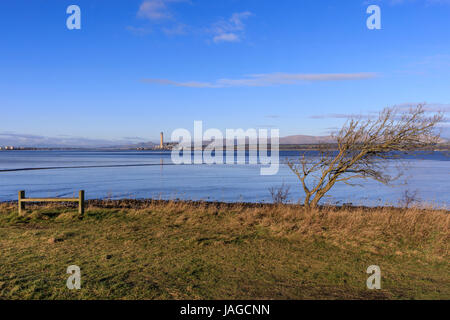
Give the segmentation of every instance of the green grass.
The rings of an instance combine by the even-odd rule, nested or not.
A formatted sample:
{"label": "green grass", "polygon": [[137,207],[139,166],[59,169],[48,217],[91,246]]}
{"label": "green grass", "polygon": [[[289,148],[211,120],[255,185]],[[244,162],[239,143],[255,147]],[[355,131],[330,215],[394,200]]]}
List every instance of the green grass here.
{"label": "green grass", "polygon": [[[90,203],[83,220],[77,218],[76,209],[63,207],[30,207],[25,218],[17,216],[16,207],[11,204],[0,204],[0,298],[5,299],[450,299],[449,255],[449,212],[417,209],[349,209],[329,208],[311,212],[297,206],[235,205],[155,201],[151,202],[97,202]],[[367,267],[374,264],[380,266],[382,274],[381,290],[366,289]],[[81,290],[66,289],[66,270],[69,265],[78,265],[81,269]]]}

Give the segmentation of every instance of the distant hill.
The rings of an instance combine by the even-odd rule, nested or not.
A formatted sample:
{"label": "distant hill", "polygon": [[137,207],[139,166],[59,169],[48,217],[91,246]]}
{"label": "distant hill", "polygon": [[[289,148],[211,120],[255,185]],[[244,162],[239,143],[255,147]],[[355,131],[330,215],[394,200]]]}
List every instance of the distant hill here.
{"label": "distant hill", "polygon": [[[280,145],[304,145],[326,143],[336,143],[336,140],[331,136],[321,136],[299,135],[291,135],[293,136],[280,137]],[[147,143],[142,143],[116,146],[118,148],[152,148],[158,145],[152,142],[145,142]],[[441,138],[439,143],[448,143],[448,140]],[[203,141],[203,145],[205,146],[211,143],[211,141]],[[224,145],[226,144],[226,140],[224,138]],[[248,143],[248,139],[246,139],[246,143]]]}
{"label": "distant hill", "polygon": [[158,144],[151,142],[143,142],[141,143],[132,144],[122,145],[118,145],[113,147],[113,148],[117,148],[121,149],[126,148],[153,148],[160,144]]}
{"label": "distant hill", "polygon": [[299,135],[291,135],[293,136],[281,137],[280,140],[280,144],[284,145],[289,144],[299,145],[300,144],[308,144],[329,143],[334,143],[335,141],[334,137],[328,136],[319,136]]}
{"label": "distant hill", "polygon": [[[7,146],[34,148],[66,148],[89,149],[152,149],[160,144],[149,141],[147,142],[133,143],[132,141],[122,140],[116,140],[116,141],[96,139],[80,138],[52,138],[40,136],[24,135],[5,133],[0,133],[0,147]],[[313,145],[323,143],[336,143],[335,139],[331,136],[292,135],[290,136],[280,137],[280,145],[288,145],[292,146],[299,145]],[[445,146],[450,144],[450,138],[446,135],[440,139],[439,144]],[[203,141],[203,145],[207,145],[212,141]],[[224,138],[224,145],[226,144],[226,140]],[[248,139],[246,139],[246,143],[248,143]]]}

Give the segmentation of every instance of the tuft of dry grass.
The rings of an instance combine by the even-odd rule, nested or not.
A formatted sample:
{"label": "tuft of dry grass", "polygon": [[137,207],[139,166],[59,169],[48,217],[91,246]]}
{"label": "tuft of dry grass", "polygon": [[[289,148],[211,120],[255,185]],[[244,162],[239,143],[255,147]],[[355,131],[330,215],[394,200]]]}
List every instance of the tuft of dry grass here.
{"label": "tuft of dry grass", "polygon": [[[51,299],[262,299],[373,299],[450,298],[449,259],[449,211],[414,208],[323,207],[310,211],[299,205],[261,204],[148,200],[89,200],[85,216],[80,220],[73,205],[27,205],[26,217],[18,217],[16,203],[0,203],[0,298]],[[84,277],[82,290],[73,292],[65,288],[65,267],[74,263],[81,267]],[[370,291],[365,287],[366,269],[371,264],[380,265],[382,272],[382,290]]]}

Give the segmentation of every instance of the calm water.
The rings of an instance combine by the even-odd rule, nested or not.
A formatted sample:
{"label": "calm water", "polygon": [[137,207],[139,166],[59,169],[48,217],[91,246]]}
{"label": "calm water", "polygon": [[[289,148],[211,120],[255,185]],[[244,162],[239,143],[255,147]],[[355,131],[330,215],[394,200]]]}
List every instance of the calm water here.
{"label": "calm water", "polygon": [[[64,168],[41,170],[0,172],[0,201],[17,200],[17,190],[25,190],[28,197],[71,196],[76,195],[78,189],[85,189],[87,198],[145,198],[211,200],[234,202],[238,201],[255,202],[272,202],[268,188],[279,186],[283,183],[290,186],[290,201],[295,202],[304,197],[295,175],[286,166],[281,163],[279,173],[273,176],[260,176],[260,165],[172,165],[169,152],[137,151],[103,152],[91,151],[8,151],[0,153],[0,170],[28,168],[43,168],[89,166],[117,166],[113,167],[79,168]],[[343,184],[336,185],[324,201],[330,203],[347,203],[370,205],[397,205],[406,190],[417,192],[417,196],[423,201],[437,206],[450,207],[450,158],[440,153],[434,153],[417,159],[413,158],[407,160],[409,169],[401,180],[397,181],[395,187],[388,187],[372,181],[362,181],[365,187],[351,187]],[[300,152],[280,152],[280,159],[297,156]]]}

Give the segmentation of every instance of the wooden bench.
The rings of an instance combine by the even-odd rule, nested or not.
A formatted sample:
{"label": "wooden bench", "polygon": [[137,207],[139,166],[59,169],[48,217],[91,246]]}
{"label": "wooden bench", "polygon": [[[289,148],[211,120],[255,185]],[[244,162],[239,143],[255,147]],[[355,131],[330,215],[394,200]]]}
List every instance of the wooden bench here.
{"label": "wooden bench", "polygon": [[25,192],[26,191],[22,190],[18,192],[18,208],[19,216],[22,216],[24,214],[25,204],[27,202],[78,202],[78,211],[81,217],[84,213],[84,204],[85,194],[84,190],[80,190],[79,193],[79,197],[77,198],[26,198],[25,196]]}

